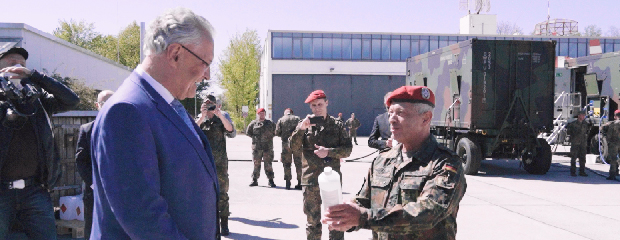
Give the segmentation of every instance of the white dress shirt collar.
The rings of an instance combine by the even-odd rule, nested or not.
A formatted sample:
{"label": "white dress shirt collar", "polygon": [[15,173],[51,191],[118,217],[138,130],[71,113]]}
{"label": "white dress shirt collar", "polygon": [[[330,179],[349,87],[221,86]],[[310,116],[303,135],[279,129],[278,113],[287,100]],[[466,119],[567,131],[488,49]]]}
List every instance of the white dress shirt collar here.
{"label": "white dress shirt collar", "polygon": [[146,80],[151,87],[153,87],[158,94],[162,97],[163,97],[165,101],[169,104],[171,104],[171,103],[174,99],[173,95],[160,83],[143,70],[139,64],[134,71],[142,78]]}

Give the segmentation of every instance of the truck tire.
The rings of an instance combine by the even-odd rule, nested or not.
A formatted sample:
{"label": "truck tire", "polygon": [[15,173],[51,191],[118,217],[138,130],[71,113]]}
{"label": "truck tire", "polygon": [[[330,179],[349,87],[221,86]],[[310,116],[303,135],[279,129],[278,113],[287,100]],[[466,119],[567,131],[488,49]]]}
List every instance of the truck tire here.
{"label": "truck tire", "polygon": [[[590,152],[593,154],[597,155],[601,154],[601,149],[602,151],[603,156],[607,156],[607,142],[605,137],[600,138],[600,134],[597,134],[593,136],[590,141]],[[601,139],[601,145],[599,150],[599,148],[599,139]]]}
{"label": "truck tire", "polygon": [[523,166],[526,171],[531,174],[542,175],[547,173],[550,168],[552,159],[552,154],[550,145],[543,139],[537,139],[536,139],[540,146],[535,146],[536,150],[536,155],[528,154],[522,157]]}
{"label": "truck tire", "polygon": [[473,175],[477,174],[481,163],[482,157],[480,149],[475,143],[467,138],[465,137],[460,139],[456,147],[456,152],[458,156],[462,159],[465,174],[469,175]]}

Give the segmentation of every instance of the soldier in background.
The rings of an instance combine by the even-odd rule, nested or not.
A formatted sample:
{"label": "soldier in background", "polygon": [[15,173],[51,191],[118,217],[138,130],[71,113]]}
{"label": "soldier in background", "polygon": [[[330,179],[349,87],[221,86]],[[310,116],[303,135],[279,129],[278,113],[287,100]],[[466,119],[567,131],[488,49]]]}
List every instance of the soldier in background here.
{"label": "soldier in background", "polygon": [[337,116],[336,120],[340,121],[344,121],[342,119],[342,114],[340,111],[338,114],[338,118]]}
{"label": "soldier in background", "polygon": [[571,163],[570,172],[571,176],[576,176],[576,158],[579,158],[579,176],[588,176],[585,172],[586,154],[587,140],[587,136],[590,128],[590,124],[585,121],[585,110],[581,110],[578,114],[578,119],[572,122],[567,125],[567,133],[570,137],[571,146],[570,150],[571,158]]}
{"label": "soldier in background", "polygon": [[229,206],[229,199],[228,192],[229,188],[228,165],[228,161],[225,136],[235,137],[236,133],[231,119],[226,117],[220,108],[221,104],[218,105],[216,99],[213,95],[208,95],[205,99],[201,106],[201,113],[196,122],[209,141],[215,161],[216,170],[219,184],[219,190],[218,208],[220,220],[221,236],[229,236],[228,219],[230,215]]}
{"label": "soldier in background", "polygon": [[292,152],[289,143],[289,139],[291,135],[300,121],[300,117],[293,115],[292,109],[288,108],[284,111],[284,116],[277,121],[275,130],[275,134],[281,138],[282,143],[281,162],[283,163],[284,171],[284,179],[286,182],[286,190],[290,189],[292,176],[291,171],[292,160],[294,160],[296,170],[297,182],[295,189],[301,190],[301,157],[300,152]]}
{"label": "soldier in background", "polygon": [[[306,229],[307,239],[321,239],[322,231],[322,226],[320,221],[321,215],[321,201],[320,192],[318,184],[318,177],[325,167],[330,167],[334,170],[342,175],[340,171],[340,159],[348,157],[351,153],[352,147],[351,141],[343,126],[342,122],[328,115],[327,110],[328,102],[325,93],[321,90],[316,90],[309,95],[305,101],[309,106],[313,114],[305,117],[297,126],[290,139],[291,148],[293,152],[302,152],[302,167],[303,208],[307,218],[307,222]],[[344,232],[330,231],[329,235],[329,239],[344,239]]]}
{"label": "soldier in background", "polygon": [[340,231],[355,230],[362,228],[373,230],[373,239],[455,239],[457,229],[456,220],[459,204],[466,190],[466,182],[460,157],[451,150],[438,143],[430,133],[430,124],[435,101],[433,93],[427,87],[413,86],[404,86],[394,91],[386,101],[389,108],[391,128],[394,138],[400,143],[388,150],[384,150],[373,162],[362,186],[353,202],[333,206],[328,209],[322,222],[329,224],[329,228]]}
{"label": "soldier in background", "polygon": [[[386,109],[386,112],[377,116],[374,121],[368,141],[368,146],[374,148],[381,150],[392,147],[392,142],[390,128],[389,119],[389,115],[387,111],[387,105],[385,105]],[[390,97],[391,92],[389,92],[383,97],[384,105],[389,95]]]}
{"label": "soldier in background", "polygon": [[271,121],[265,118],[266,113],[264,108],[258,108],[257,113],[258,119],[251,121],[248,126],[246,132],[247,136],[252,137],[252,152],[254,165],[254,169],[252,175],[252,183],[248,186],[258,186],[257,180],[260,176],[261,161],[264,161],[264,170],[269,181],[268,185],[273,188],[276,186],[273,180],[274,174],[272,166],[272,162],[274,158],[273,143],[275,124]]}
{"label": "soldier in background", "polygon": [[351,118],[350,118],[346,121],[345,125],[349,130],[349,137],[353,139],[356,145],[358,145],[356,138],[356,132],[357,130],[361,125],[360,121],[356,118],[355,117],[355,113],[351,113]]}
{"label": "soldier in background", "polygon": [[608,143],[607,155],[605,159],[610,165],[609,173],[609,177],[605,178],[608,180],[616,180],[616,176],[618,175],[618,169],[619,161],[618,156],[620,145],[620,110],[616,110],[614,113],[614,121],[611,121],[602,126],[602,132],[605,137],[606,135],[607,145]]}

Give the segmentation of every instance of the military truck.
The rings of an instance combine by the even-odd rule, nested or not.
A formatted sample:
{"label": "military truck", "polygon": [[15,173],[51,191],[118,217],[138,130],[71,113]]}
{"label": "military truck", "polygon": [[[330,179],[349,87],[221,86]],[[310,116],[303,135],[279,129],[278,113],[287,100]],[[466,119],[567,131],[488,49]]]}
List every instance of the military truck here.
{"label": "military truck", "polygon": [[567,145],[570,137],[566,135],[564,126],[568,123],[574,121],[577,117],[579,109],[584,109],[588,110],[587,119],[593,126],[588,134],[589,148],[589,152],[596,154],[602,153],[605,155],[607,147],[605,143],[605,139],[600,137],[599,132],[600,126],[610,120],[613,120],[613,112],[618,109],[620,89],[620,51],[603,54],[594,55],[571,59],[567,59],[565,66],[556,69],[555,107],[556,111],[555,128],[553,134],[546,137],[549,143],[559,143]]}
{"label": "military truck", "polygon": [[435,94],[436,103],[431,124],[431,130],[439,142],[453,149],[462,158],[466,174],[476,174],[484,157],[521,159],[525,171],[532,174],[544,174],[549,170],[552,156],[549,144],[543,139],[536,138],[540,132],[549,132],[553,129],[554,91],[555,41],[482,40],[475,38],[407,59],[406,85],[428,86]]}

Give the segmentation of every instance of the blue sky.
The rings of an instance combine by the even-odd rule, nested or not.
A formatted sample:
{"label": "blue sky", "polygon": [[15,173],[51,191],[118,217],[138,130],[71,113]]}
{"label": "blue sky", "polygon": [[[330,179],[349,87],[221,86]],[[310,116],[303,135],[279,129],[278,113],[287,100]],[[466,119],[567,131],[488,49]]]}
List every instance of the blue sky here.
{"label": "blue sky", "polygon": [[[5,9],[0,18],[0,22],[24,23],[50,34],[57,27],[60,19],[71,20],[83,20],[88,23],[94,23],[96,31],[105,34],[116,34],[133,21],[149,23],[166,9],[180,6],[189,8],[208,19],[216,29],[215,44],[215,62],[227,45],[231,37],[248,29],[256,29],[263,40],[268,30],[305,30],[328,31],[381,32],[417,33],[459,33],[459,19],[467,13],[459,8],[459,0],[430,0],[426,1],[414,0],[389,0],[383,1],[361,0],[314,0],[310,1],[278,0],[245,1],[233,0],[203,0],[169,1],[153,0],[146,1],[120,0],[44,0],[24,0],[19,3],[23,7],[19,10],[12,11]],[[564,18],[578,21],[580,32],[588,25],[595,24],[607,32],[610,26],[620,27],[619,14],[620,0],[550,0],[551,18]],[[496,14],[498,22],[505,21],[518,24],[526,34],[532,32],[536,23],[547,20],[547,0],[491,0],[491,8],[489,14]]]}

